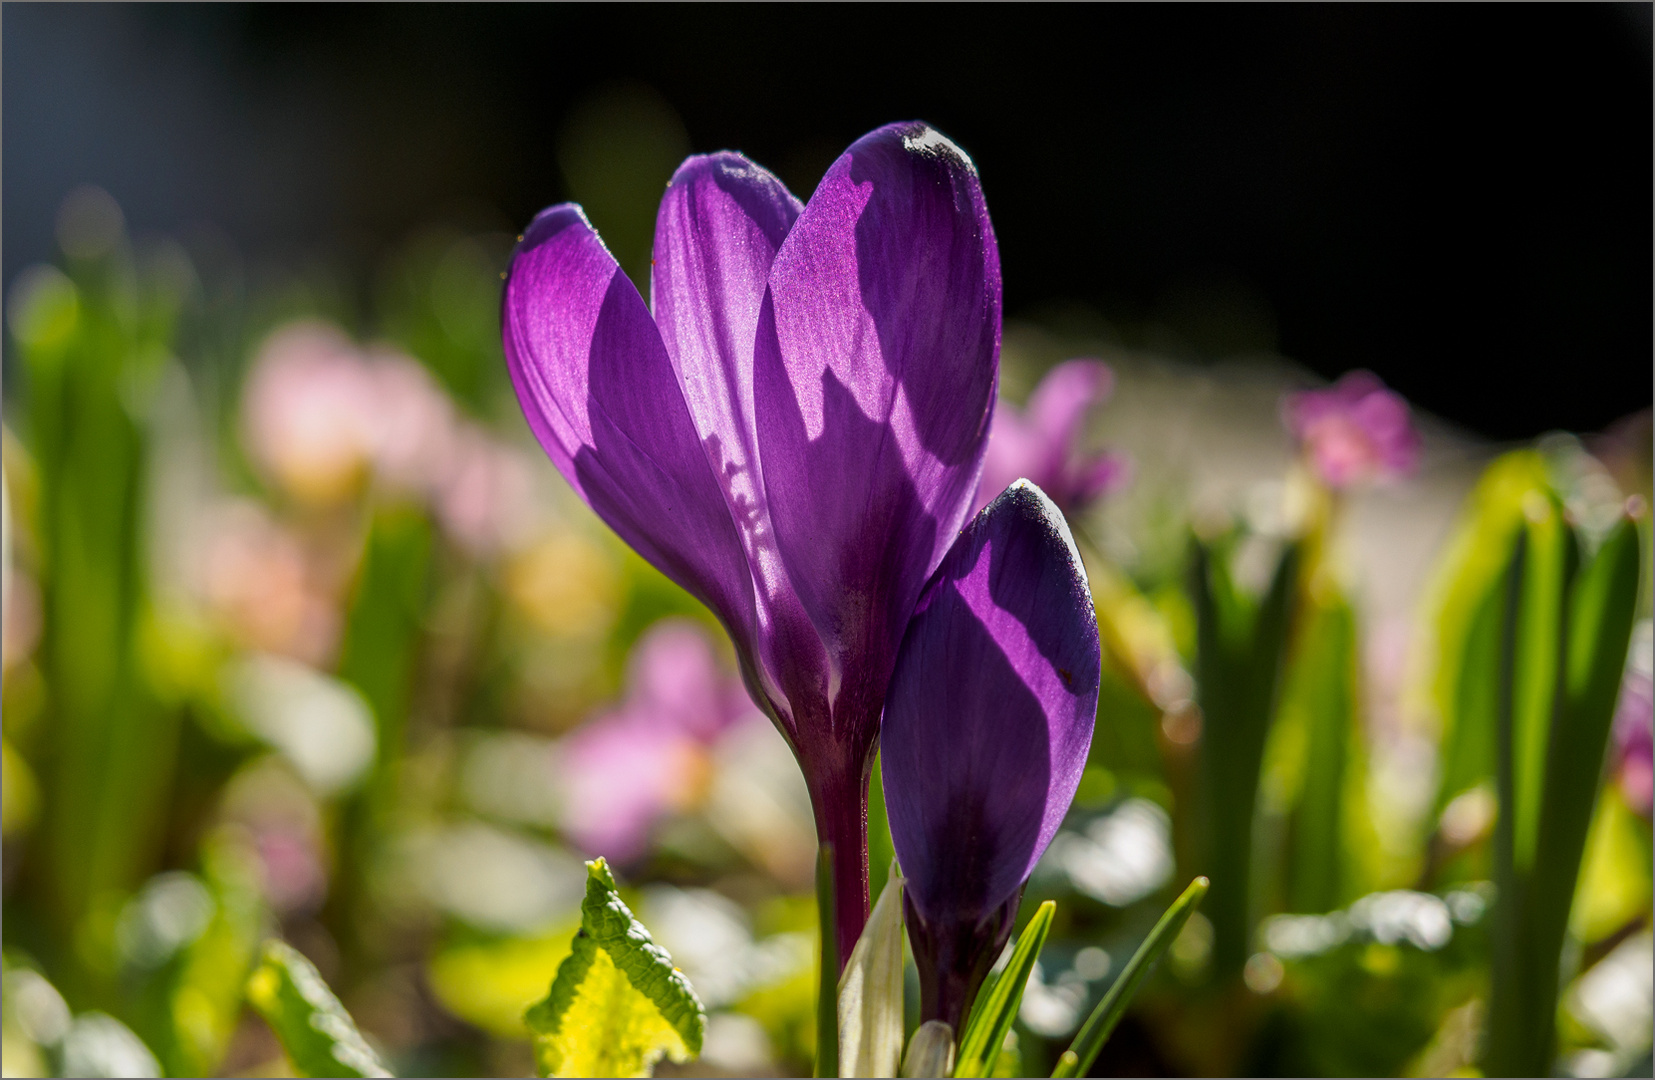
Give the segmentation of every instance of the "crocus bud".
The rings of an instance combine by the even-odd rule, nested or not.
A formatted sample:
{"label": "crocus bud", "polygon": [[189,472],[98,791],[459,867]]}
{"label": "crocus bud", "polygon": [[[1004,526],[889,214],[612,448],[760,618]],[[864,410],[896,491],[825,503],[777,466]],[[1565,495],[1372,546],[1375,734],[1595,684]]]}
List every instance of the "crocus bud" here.
{"label": "crocus bud", "polygon": [[961,533],[924,590],[899,652],[881,731],[883,774],[893,839],[907,884],[908,935],[920,975],[922,1020],[941,1020],[957,1032],[980,986],[1010,934],[1023,887],[1072,803],[1090,746],[1099,690],[1100,648],[1095,613],[1084,569],[1062,513],[1038,487],[1022,479],[1002,493]]}

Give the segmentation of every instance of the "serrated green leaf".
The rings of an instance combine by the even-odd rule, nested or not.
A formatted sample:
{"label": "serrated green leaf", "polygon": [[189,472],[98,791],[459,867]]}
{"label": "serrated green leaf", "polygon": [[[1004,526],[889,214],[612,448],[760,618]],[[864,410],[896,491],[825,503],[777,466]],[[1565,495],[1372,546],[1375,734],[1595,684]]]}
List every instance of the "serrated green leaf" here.
{"label": "serrated green leaf", "polygon": [[1070,1048],[1061,1055],[1052,1077],[1067,1077],[1087,1075],[1110,1035],[1126,1012],[1138,988],[1160,957],[1177,937],[1208,891],[1209,884],[1206,878],[1198,877],[1193,881],[1159,920],[1082,1027]]}
{"label": "serrated green leaf", "polygon": [[984,988],[960,1038],[954,1077],[986,1077],[1016,1016],[1031,972],[1048,933],[1055,910],[1055,902],[1046,901],[1041,904],[1020,935],[1006,968],[993,984]]}
{"label": "serrated green leaf", "polygon": [[607,864],[601,857],[588,863],[589,877],[582,909],[582,923],[545,999],[529,1009],[524,1018],[535,1034],[537,1064],[542,1076],[646,1076],[662,1055],[681,1063],[699,1055],[706,1022],[704,1009],[690,984],[620,898]]}
{"label": "serrated green leaf", "polygon": [[391,1077],[364,1040],[349,1015],[310,962],[287,943],[272,939],[263,944],[260,963],[247,982],[247,997],[272,1028],[300,1077]]}

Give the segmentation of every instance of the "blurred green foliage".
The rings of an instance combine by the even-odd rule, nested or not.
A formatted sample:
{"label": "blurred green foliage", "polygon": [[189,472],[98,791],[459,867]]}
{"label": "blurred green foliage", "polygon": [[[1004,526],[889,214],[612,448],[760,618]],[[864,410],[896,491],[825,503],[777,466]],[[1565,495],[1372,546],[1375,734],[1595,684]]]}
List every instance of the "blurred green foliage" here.
{"label": "blurred green foliage", "polygon": [[[524,1009],[548,995],[582,919],[581,774],[649,777],[658,788],[621,867],[627,905],[670,952],[708,1008],[702,1072],[803,1074],[817,1057],[812,825],[784,744],[749,714],[720,735],[604,765],[594,735],[656,690],[639,648],[665,624],[705,636],[720,690],[740,695],[729,648],[709,614],[614,538],[553,476],[514,410],[498,342],[498,287],[512,237],[495,222],[429,228],[394,253],[366,291],[324,273],[267,286],[221,251],[131,242],[109,197],[83,190],[64,209],[64,259],[9,283],[4,463],[6,602],[0,831],[4,830],[4,1053],[7,1072],[331,1073],[385,1067],[400,1074],[526,1074],[536,1066]],[[1271,524],[1241,505],[1197,507],[1190,476],[1072,522],[1092,579],[1106,655],[1098,725],[1074,809],[1026,889],[1022,922],[1055,900],[1042,950],[1003,1016],[1012,1035],[975,1072],[1044,1074],[1118,984],[1182,882],[1207,873],[1213,891],[1171,943],[1098,1056],[1097,1068],[1139,1073],[1382,1074],[1632,1067],[1648,1049],[1602,1006],[1652,932],[1649,812],[1623,786],[1611,720],[1648,639],[1648,568],[1647,470],[1611,473],[1575,441],[1557,437],[1494,457],[1467,498],[1406,629],[1412,656],[1403,675],[1375,671],[1375,598],[1351,569],[1352,500],[1290,465],[1279,499],[1308,507]],[[567,181],[642,284],[658,192],[687,145],[675,119],[642,91],[620,85],[596,97],[557,142]],[[870,879],[876,895],[893,857],[878,767],[870,783]],[[1005,386],[1032,386],[1038,365],[1008,346]]]}

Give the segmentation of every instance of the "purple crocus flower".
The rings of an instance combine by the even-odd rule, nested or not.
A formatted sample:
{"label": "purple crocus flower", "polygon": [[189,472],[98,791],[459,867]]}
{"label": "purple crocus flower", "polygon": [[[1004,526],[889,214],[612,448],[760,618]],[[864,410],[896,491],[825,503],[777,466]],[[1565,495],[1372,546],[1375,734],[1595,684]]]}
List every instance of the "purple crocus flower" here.
{"label": "purple crocus flower", "polygon": [[1331,388],[1289,394],[1283,405],[1283,418],[1290,432],[1298,439],[1324,482],[1335,489],[1374,480],[1386,481],[1408,476],[1416,469],[1421,444],[1406,400],[1389,389],[1371,372],[1357,371],[1346,374]]}
{"label": "purple crocus flower", "polygon": [[504,349],[520,403],[542,446],[578,493],[631,547],[715,612],[734,641],[749,692],[790,742],[810,787],[819,837],[834,847],[840,958],[848,958],[866,915],[866,780],[895,653],[920,589],[970,512],[998,378],[1001,290],[997,248],[974,165],[951,141],[922,123],[900,123],[868,133],[836,161],[804,207],[768,172],[735,152],[692,157],[673,176],[658,215],[652,277],[653,315],[576,205],[555,205],[535,217],[514,254],[503,298]]}
{"label": "purple crocus flower", "polygon": [[1064,818],[1079,784],[1092,738],[1101,670],[1099,634],[1086,575],[1063,515],[1038,487],[1021,480],[995,499],[963,532],[925,589],[905,636],[888,697],[882,737],[882,769],[893,841],[904,874],[909,938],[920,975],[922,1020],[943,1019],[958,1034],[961,1020],[1011,931],[1024,884]]}
{"label": "purple crocus flower", "polygon": [[1066,514],[1082,510],[1087,504],[1128,482],[1131,467],[1127,459],[1107,453],[1086,453],[1081,446],[1087,412],[1109,399],[1115,378],[1108,365],[1098,360],[1076,359],[1063,362],[1050,370],[1031,394],[1024,410],[1001,402],[996,409],[975,508],[980,510],[1017,478],[1024,477],[1037,484]]}

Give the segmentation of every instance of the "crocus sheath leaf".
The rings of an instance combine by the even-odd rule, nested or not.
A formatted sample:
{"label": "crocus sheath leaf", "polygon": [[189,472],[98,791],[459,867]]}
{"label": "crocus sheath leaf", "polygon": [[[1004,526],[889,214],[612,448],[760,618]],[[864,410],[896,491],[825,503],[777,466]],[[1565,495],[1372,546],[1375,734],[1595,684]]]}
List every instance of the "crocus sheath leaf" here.
{"label": "crocus sheath leaf", "polygon": [[895,1075],[900,1065],[904,1035],[902,876],[893,862],[879,898],[839,980],[838,1001],[839,1072],[841,1077],[886,1077]]}
{"label": "crocus sheath leaf", "polygon": [[902,1065],[901,1075],[906,1078],[924,1078],[947,1077],[952,1075],[956,1048],[953,1030],[945,1021],[931,1020],[920,1025],[910,1040]]}
{"label": "crocus sheath leaf", "polygon": [[310,962],[289,945],[278,940],[268,940],[261,950],[261,961],[247,981],[247,998],[276,1034],[298,1075],[311,1077],[386,1077],[390,1076],[359,1033],[353,1021]]}
{"label": "crocus sheath leaf", "polygon": [[571,953],[560,966],[546,998],[529,1009],[524,1018],[535,1033],[537,1065],[542,1076],[646,1076],[663,1055],[680,1064],[699,1055],[706,1022],[705,1012],[691,985],[620,898],[604,859],[588,862],[589,877],[582,907],[582,924],[573,941]]}
{"label": "crocus sheath leaf", "polygon": [[953,1075],[957,1077],[986,1077],[1018,1012],[1030,975],[1049,931],[1055,908],[1054,901],[1044,901],[1026,925],[1001,976],[988,988],[974,1009],[959,1041],[957,1061]]}
{"label": "crocus sheath leaf", "polygon": [[825,645],[837,680],[830,723],[835,741],[870,744],[903,628],[922,587],[967,515],[981,465],[997,378],[1001,318],[999,256],[974,165],[955,145],[923,123],[884,126],[859,140],[831,167],[777,253],[756,340],[754,391],[761,457],[776,542],[801,602]]}
{"label": "crocus sheath leaf", "polygon": [[1136,994],[1137,990],[1158,960],[1178,936],[1208,891],[1209,883],[1206,877],[1197,877],[1161,917],[1079,1031],[1069,1049],[1062,1054],[1052,1076],[1067,1077],[1090,1075],[1091,1067]]}
{"label": "crocus sheath leaf", "polygon": [[888,697],[881,741],[886,801],[894,845],[909,882],[910,938],[920,970],[924,1019],[942,1019],[956,1027],[1010,929],[1021,887],[1054,835],[1073,798],[1091,741],[1100,677],[1099,633],[1085,574],[1062,515],[1038,487],[1020,480],[987,507],[961,534],[922,595],[905,637]]}

